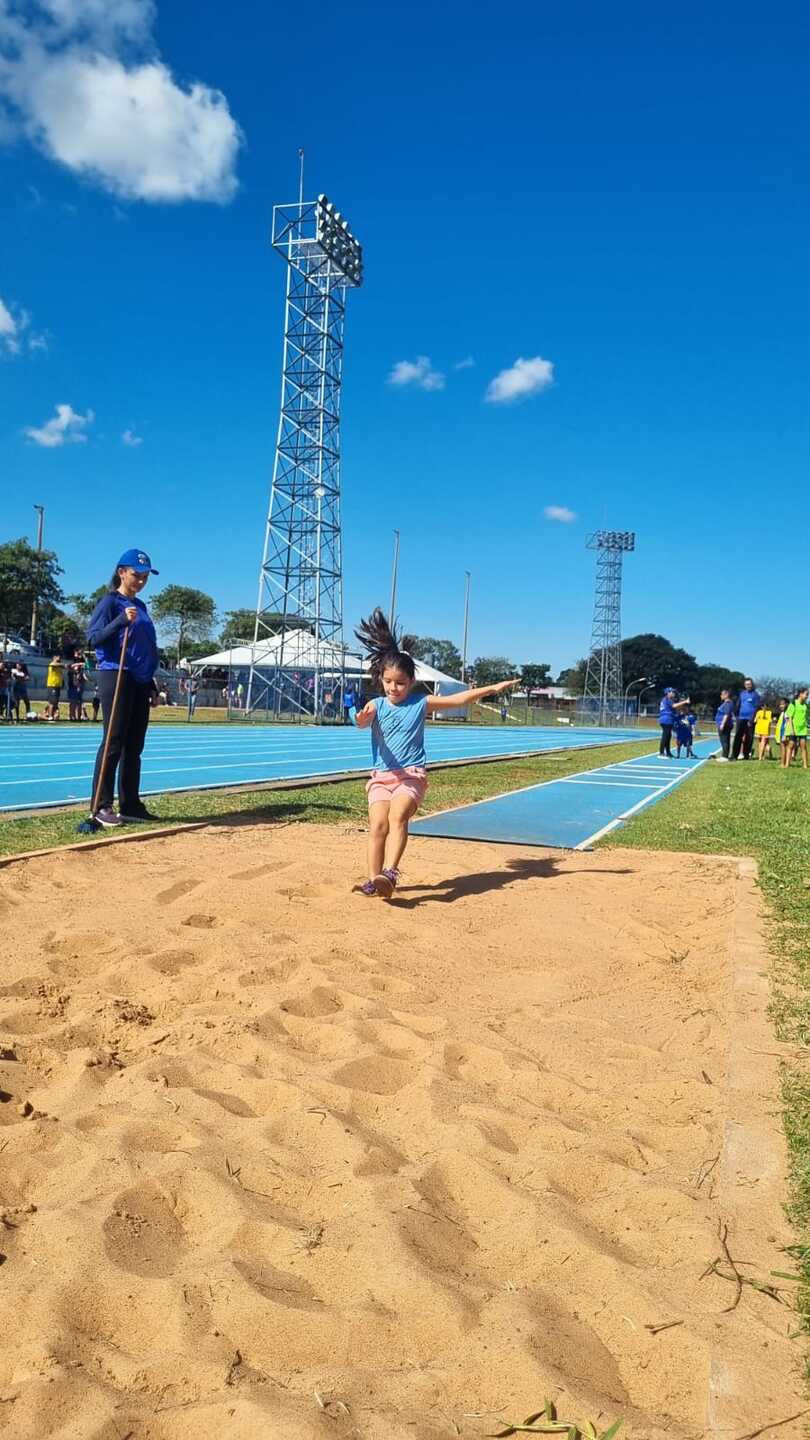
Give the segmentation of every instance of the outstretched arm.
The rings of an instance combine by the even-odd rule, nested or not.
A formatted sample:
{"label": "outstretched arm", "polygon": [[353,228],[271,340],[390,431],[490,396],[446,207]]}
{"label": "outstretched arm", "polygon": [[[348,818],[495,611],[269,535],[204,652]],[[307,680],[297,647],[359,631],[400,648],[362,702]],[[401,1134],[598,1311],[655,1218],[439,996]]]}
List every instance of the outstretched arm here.
{"label": "outstretched arm", "polygon": [[427,709],[429,713],[436,711],[457,708],[472,703],[489,695],[499,694],[520,684],[518,677],[491,685],[462,691],[446,696],[428,695],[427,700]]}

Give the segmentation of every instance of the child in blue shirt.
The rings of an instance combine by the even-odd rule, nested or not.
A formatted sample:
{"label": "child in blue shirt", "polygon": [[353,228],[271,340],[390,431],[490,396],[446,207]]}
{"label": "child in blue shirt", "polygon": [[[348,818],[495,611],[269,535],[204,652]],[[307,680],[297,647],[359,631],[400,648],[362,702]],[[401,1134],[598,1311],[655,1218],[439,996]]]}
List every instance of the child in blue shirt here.
{"label": "child in blue shirt", "polygon": [[465,706],[487,695],[498,694],[520,683],[514,679],[445,696],[415,693],[415,661],[378,607],[367,620],[362,620],[356,634],[371,660],[372,677],[382,686],[383,696],[368,701],[360,711],[352,711],[354,722],[359,728],[371,728],[373,770],[367,786],[369,813],[368,859],[369,877],[360,888],[362,894],[390,899],[400,877],[399,864],[407,843],[409,821],[416,812],[428,787],[424,736],[426,715]]}
{"label": "child in blue shirt", "polygon": [[681,749],[685,748],[686,758],[694,758],[693,743],[693,733],[688,717],[677,716],[675,722],[676,758],[681,759]]}

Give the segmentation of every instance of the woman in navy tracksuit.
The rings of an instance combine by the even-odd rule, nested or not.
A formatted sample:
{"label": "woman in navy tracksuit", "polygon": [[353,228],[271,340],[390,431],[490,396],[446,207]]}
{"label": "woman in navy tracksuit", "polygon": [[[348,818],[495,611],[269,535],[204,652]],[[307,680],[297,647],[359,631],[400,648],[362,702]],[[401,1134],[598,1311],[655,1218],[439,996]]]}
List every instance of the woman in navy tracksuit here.
{"label": "woman in navy tracksuit", "polygon": [[[98,602],[88,625],[88,643],[95,648],[105,737],[109,734],[109,748],[104,773],[100,776],[104,745],[103,739],[96,760],[93,787],[94,798],[100,781],[95,817],[103,827],[117,827],[124,822],[153,819],[139,795],[141,759],[149,718],[149,712],[157,694],[154,677],[159,662],[155,629],[144,603],[138,598],[150,574],[157,574],[147,553],[133,548],[123,554],[110,581],[109,592]],[[113,718],[112,705],[125,633],[128,637],[117,707]],[[116,768],[119,772],[119,815],[112,809]]]}

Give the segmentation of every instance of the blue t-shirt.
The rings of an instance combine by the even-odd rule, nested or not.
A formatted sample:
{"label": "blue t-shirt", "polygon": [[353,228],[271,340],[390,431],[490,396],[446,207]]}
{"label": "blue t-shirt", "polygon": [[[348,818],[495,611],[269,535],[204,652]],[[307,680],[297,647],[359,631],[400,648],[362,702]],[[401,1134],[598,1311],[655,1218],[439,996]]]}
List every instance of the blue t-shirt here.
{"label": "blue t-shirt", "polygon": [[130,599],[117,592],[110,592],[98,602],[88,625],[88,643],[95,648],[99,670],[119,669],[124,629],[127,623],[125,609],[134,606],[139,612],[131,627],[124,667],[137,682],[151,683],[158,665],[158,658],[155,628],[144,603],[137,597]]}
{"label": "blue t-shirt", "polygon": [[393,704],[384,697],[375,699],[376,712],[371,731],[373,766],[374,770],[396,770],[411,767],[424,767],[426,763],[424,736],[427,696],[411,694],[399,704]]}
{"label": "blue t-shirt", "polygon": [[744,690],[740,692],[738,714],[740,720],[748,720],[753,719],[757,711],[761,706],[762,702],[759,693],[754,689],[750,691]]}
{"label": "blue t-shirt", "polygon": [[673,707],[673,701],[671,697],[664,696],[661,701],[659,707],[659,723],[662,725],[674,725],[676,717],[676,713]]}
{"label": "blue t-shirt", "polygon": [[721,702],[716,712],[715,718],[715,722],[718,728],[729,728],[729,717],[733,717],[733,703],[730,699]]}

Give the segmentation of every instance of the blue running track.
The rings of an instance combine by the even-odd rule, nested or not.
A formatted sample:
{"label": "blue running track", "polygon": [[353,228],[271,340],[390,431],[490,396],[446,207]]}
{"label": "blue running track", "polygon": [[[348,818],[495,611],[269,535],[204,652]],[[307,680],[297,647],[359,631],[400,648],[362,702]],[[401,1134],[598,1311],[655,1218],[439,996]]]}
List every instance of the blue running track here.
{"label": "blue running track", "polygon": [[[351,728],[295,726],[181,725],[154,725],[149,730],[143,759],[142,790],[143,795],[367,772],[371,766],[369,734]],[[87,723],[69,728],[65,721],[52,725],[9,727],[0,732],[0,811],[17,811],[89,801],[94,760],[101,736],[101,726]],[[427,726],[428,763],[521,755],[654,738],[648,731],[585,728],[446,726],[440,723]]]}
{"label": "blue running track", "polygon": [[418,836],[469,839],[516,844],[585,849],[633,815],[660,799],[696,772],[717,750],[717,741],[705,740],[695,743],[696,759],[666,760],[654,754],[571,775],[418,820],[410,825],[411,833]]}

